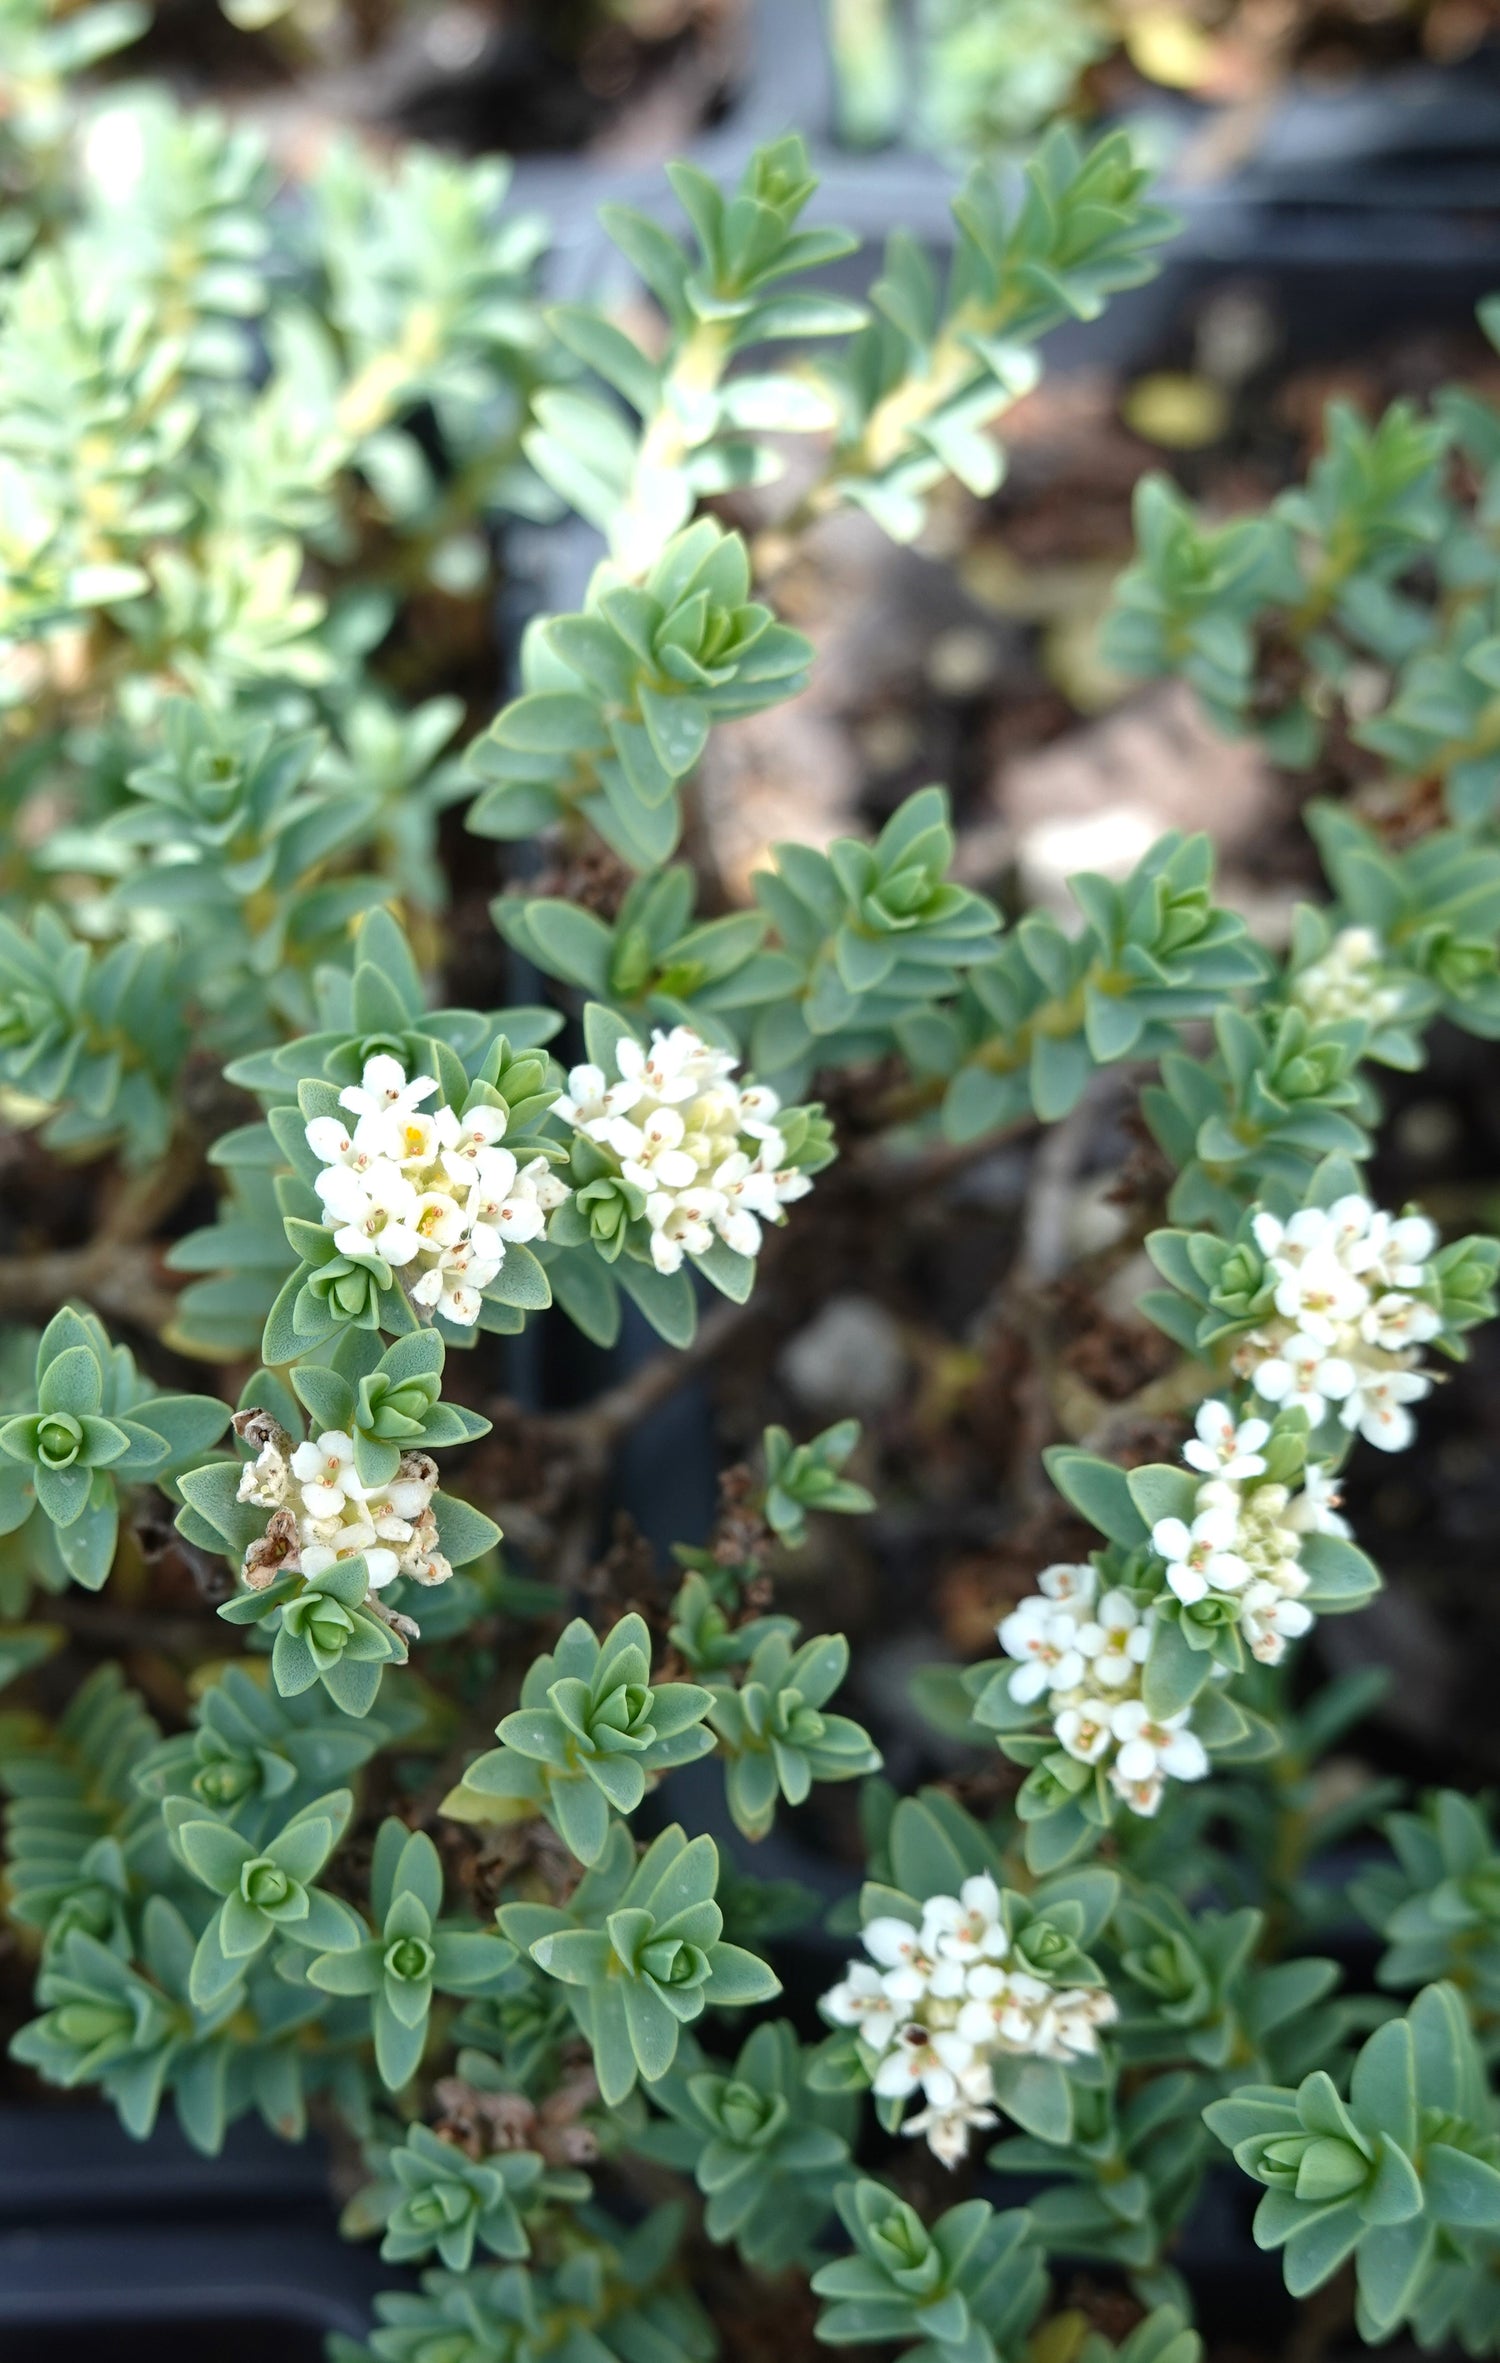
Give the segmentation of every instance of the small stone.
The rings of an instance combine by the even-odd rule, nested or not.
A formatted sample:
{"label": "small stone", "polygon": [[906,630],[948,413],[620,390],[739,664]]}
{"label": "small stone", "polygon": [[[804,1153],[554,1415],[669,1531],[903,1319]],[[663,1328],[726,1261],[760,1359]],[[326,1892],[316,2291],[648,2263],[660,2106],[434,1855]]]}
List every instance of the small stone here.
{"label": "small stone", "polygon": [[927,651],[926,670],[930,685],[941,695],[958,699],[977,696],[994,677],[997,653],[993,637],[981,627],[958,625],[937,634]]}
{"label": "small stone", "polygon": [[1413,1103],[1400,1112],[1393,1125],[1395,1144],[1402,1154],[1426,1165],[1441,1166],[1455,1154],[1462,1138],[1462,1122],[1456,1110],[1444,1100],[1425,1099]]}
{"label": "small stone", "polygon": [[808,1408],[868,1417],[890,1408],[906,1383],[907,1359],[896,1320],[881,1306],[869,1298],[845,1294],[830,1300],[784,1350],[779,1367],[782,1378]]}

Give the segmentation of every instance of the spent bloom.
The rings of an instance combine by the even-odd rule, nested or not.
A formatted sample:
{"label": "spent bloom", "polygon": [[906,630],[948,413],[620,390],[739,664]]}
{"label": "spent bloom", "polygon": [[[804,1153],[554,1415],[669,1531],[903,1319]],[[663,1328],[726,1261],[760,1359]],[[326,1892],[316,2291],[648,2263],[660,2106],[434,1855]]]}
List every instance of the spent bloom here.
{"label": "spent bloom", "polygon": [[1421,1347],[1439,1334],[1443,1320],[1433,1304],[1431,1261],[1439,1244],[1434,1226],[1422,1215],[1394,1216],[1352,1193],[1327,1208],[1303,1208],[1284,1223],[1264,1209],[1253,1218],[1253,1231],[1273,1286],[1273,1312],[1237,1349],[1236,1367],[1266,1403],[1300,1405],[1315,1425],[1330,1417],[1384,1450],[1403,1450],[1416,1433],[1409,1406],[1427,1394],[1433,1382],[1418,1366]]}
{"label": "spent bloom", "polygon": [[997,1882],[983,1872],[965,1879],[958,1895],[927,1898],[919,1925],[889,1916],[874,1917],[861,1933],[868,1960],[850,1962],[844,1979],[823,1997],[823,2013],[834,2025],[854,2029],[877,2096],[904,2101],[919,2097],[924,2105],[902,2126],[905,2134],[926,2138],[935,2155],[951,2168],[966,2154],[972,2132],[996,2124],[991,2063],[999,2055],[1030,2056],[1065,2062],[1097,2051],[1098,2031],[1117,2015],[1113,1999],[1103,1987],[1054,1984],[1020,1959],[1005,1927]]}
{"label": "spent bloom", "polygon": [[448,1105],[426,1108],[439,1087],[431,1076],[408,1077],[399,1059],[381,1053],[365,1062],[361,1083],[342,1090],[338,1101],[354,1118],[352,1130],[330,1115],[307,1124],[307,1142],[324,1167],[314,1184],[339,1253],[358,1263],[383,1262],[395,1270],[413,1304],[466,1328],[478,1321],[483,1292],[497,1277],[508,1245],[542,1236],[548,1215],[570,1194],[540,1155],[523,1167],[502,1144],[507,1118],[503,1107],[481,1103],[460,1114]]}
{"label": "spent bloom", "polygon": [[574,1067],[555,1111],[616,1162],[623,1180],[640,1194],[653,1263],[664,1275],[679,1271],[686,1255],[706,1253],[717,1238],[747,1258],[760,1251],[763,1223],[783,1220],[783,1208],[811,1190],[811,1178],[788,1160],[777,1095],[764,1087],[735,1084],[736,1056],[708,1045],[691,1027],[654,1031],[649,1048],[623,1036],[615,1050],[616,1077],[591,1064]]}
{"label": "spent bloom", "polygon": [[253,1589],[262,1589],[284,1572],[318,1576],[339,1560],[363,1554],[371,1591],[378,1592],[403,1575],[429,1587],[447,1581],[454,1570],[441,1551],[432,1499],[438,1483],[438,1466],[427,1453],[405,1453],[388,1484],[366,1489],[355,1472],[353,1438],[338,1430],[325,1431],[298,1445],[267,1413],[238,1414],[235,1425],[257,1454],[242,1470],[237,1499],[272,1512],[265,1535],[249,1545],[242,1567],[243,1578]]}
{"label": "spent bloom", "polygon": [[1208,1755],[1190,1725],[1190,1709],[1160,1724],[1147,1722],[1140,1697],[1142,1668],[1149,1651],[1154,1612],[1120,1587],[1098,1592],[1098,1574],[1090,1565],[1059,1564],[1040,1572],[1038,1593],[1024,1598],[997,1627],[1001,1648],[1018,1663],[1008,1682],[1011,1696],[1023,1705],[1045,1701],[1059,1745],[1075,1760],[1102,1768],[1115,1795],[1135,1813],[1150,1816],[1158,1810],[1166,1779],[1196,1780],[1208,1773]]}

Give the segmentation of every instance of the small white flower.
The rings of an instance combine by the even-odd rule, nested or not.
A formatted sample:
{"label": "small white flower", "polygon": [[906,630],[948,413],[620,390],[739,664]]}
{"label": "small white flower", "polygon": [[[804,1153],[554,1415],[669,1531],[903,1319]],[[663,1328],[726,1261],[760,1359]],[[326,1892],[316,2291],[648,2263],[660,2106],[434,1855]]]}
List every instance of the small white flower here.
{"label": "small white flower", "polygon": [[1303,1408],[1314,1426],[1319,1424],[1332,1406],[1344,1400],[1356,1383],[1354,1367],[1343,1354],[1331,1353],[1322,1342],[1296,1333],[1287,1339],[1279,1354],[1269,1354],[1254,1365],[1251,1375],[1256,1392],[1272,1403]]}
{"label": "small white flower", "polygon": [[822,1998],[824,2011],[836,2024],[855,2028],[863,2042],[878,2054],[888,2046],[905,2014],[887,1991],[880,1971],[867,1962],[850,1962],[845,1979]]}
{"label": "small white flower", "polygon": [[1186,1606],[1205,1599],[1210,1591],[1235,1592],[1249,1579],[1250,1568],[1233,1547],[1238,1535],[1238,1512],[1233,1504],[1216,1501],[1199,1510],[1190,1526],[1175,1516],[1158,1521],[1152,1529],[1152,1547],[1166,1564],[1168,1585]]}
{"label": "small white flower", "polygon": [[599,1067],[585,1063],[569,1071],[567,1092],[554,1103],[558,1115],[592,1138],[600,1139],[614,1118],[627,1114],[643,1095],[645,1086],[639,1075],[626,1077],[623,1066],[620,1079],[611,1082]]}
{"label": "small white flower", "polygon": [[794,1203],[810,1192],[813,1186],[812,1177],[798,1168],[775,1166],[758,1161],[757,1169],[769,1183],[778,1208]]}
{"label": "small white flower", "polygon": [[241,1471],[237,1495],[237,1500],[268,1508],[278,1508],[287,1500],[290,1482],[289,1463],[276,1442],[266,1442],[253,1462],[248,1462]]}
{"label": "small white flower", "polygon": [[528,1193],[545,1214],[549,1214],[565,1203],[572,1193],[570,1188],[554,1171],[547,1157],[539,1154],[520,1169],[515,1187]]}
{"label": "small white flower", "polygon": [[302,1501],[308,1515],[316,1519],[341,1518],[348,1503],[361,1503],[365,1495],[355,1470],[353,1440],[348,1434],[335,1430],[326,1432],[297,1446],[290,1458],[290,1470],[302,1489]]}
{"label": "small white flower", "polygon": [[1128,1593],[1115,1587],[1101,1596],[1093,1616],[1077,1626],[1076,1646],[1087,1662],[1090,1683],[1117,1692],[1134,1679],[1150,1648],[1150,1614],[1142,1612]]}
{"label": "small white flower", "polygon": [[1183,1447],[1183,1457],[1189,1466],[1207,1475],[1235,1481],[1262,1474],[1266,1466],[1262,1449],[1271,1434],[1269,1423],[1256,1417],[1237,1422],[1226,1405],[1213,1399],[1202,1404],[1196,1416],[1196,1436]]}
{"label": "small white flower", "polygon": [[921,1940],[924,1950],[937,1959],[969,1964],[977,1961],[1003,1958],[1008,1946],[1001,1920],[999,1890],[990,1875],[981,1873],[964,1880],[958,1897],[932,1897],[924,1904]]}
{"label": "small white flower", "polygon": [[620,1157],[626,1177],[642,1190],[691,1188],[699,1177],[698,1159],[684,1146],[686,1129],[680,1108],[666,1104],[644,1114],[639,1123],[621,1117],[610,1126],[607,1141]]}
{"label": "small white flower", "polygon": [[1117,1762],[1109,1768],[1109,1779],[1112,1790],[1132,1812],[1143,1818],[1153,1818],[1159,1809],[1165,1790],[1165,1782],[1161,1772],[1154,1770],[1144,1778],[1132,1779],[1122,1773]]}
{"label": "small white flower", "polygon": [[476,1254],[482,1254],[489,1242],[479,1239],[480,1225],[494,1237],[489,1260],[502,1261],[506,1243],[525,1242],[543,1235],[546,1218],[533,1184],[521,1182],[515,1158],[508,1152],[491,1152],[481,1167],[466,1200],[465,1212]]}
{"label": "small white flower", "polygon": [[1083,1680],[1085,1661],[1077,1643],[1078,1619],[1067,1609],[1033,1595],[1003,1620],[997,1632],[1005,1653],[1021,1662],[1010,1680],[1010,1695],[1021,1704],[1035,1702],[1050,1690],[1065,1691],[1073,1689]]}
{"label": "small white flower", "polygon": [[1380,937],[1368,927],[1348,927],[1337,932],[1323,954],[1296,975],[1291,983],[1291,998],[1317,1026],[1355,1019],[1376,1029],[1397,1019],[1407,998],[1402,986],[1383,981],[1380,967],[1385,955]]}
{"label": "small white flower", "polygon": [[333,1117],[314,1118],[305,1126],[305,1136],[308,1144],[320,1161],[326,1165],[347,1164],[362,1172],[371,1160],[371,1151],[367,1148],[356,1150],[354,1138],[341,1120]]}
{"label": "small white flower", "polygon": [[1342,1424],[1384,1451],[1406,1450],[1415,1437],[1415,1424],[1407,1405],[1423,1398],[1430,1390],[1431,1379],[1416,1371],[1398,1369],[1365,1377],[1363,1373],[1339,1413]]}
{"label": "small white flower", "polygon": [[[428,1167],[439,1153],[440,1142],[436,1117],[414,1110],[392,1111],[382,1121],[384,1138],[390,1158],[404,1169]],[[371,1120],[361,1118],[361,1126]]]}
{"label": "small white flower", "polygon": [[1381,1274],[1391,1286],[1408,1289],[1421,1287],[1427,1278],[1426,1267],[1438,1250],[1439,1238],[1435,1226],[1425,1216],[1408,1215],[1388,1221],[1380,1258]]}
{"label": "small white flower", "polygon": [[1098,1585],[1098,1571],[1089,1563],[1053,1563],[1041,1571],[1037,1579],[1039,1590],[1051,1600],[1060,1604],[1070,1602],[1085,1610],[1094,1600]]}
{"label": "small white flower", "polygon": [[359,1116],[404,1118],[437,1092],[438,1084],[433,1077],[418,1076],[408,1082],[405,1071],[398,1060],[387,1054],[380,1054],[365,1062],[360,1085],[346,1087],[339,1095],[339,1104]]}
{"label": "small white flower", "polygon": [[1302,1491],[1290,1502],[1285,1522],[1294,1533],[1325,1533],[1347,1538],[1351,1531],[1346,1520],[1338,1512],[1342,1497],[1336,1476],[1320,1463],[1309,1462],[1304,1472]]}
{"label": "small white flower", "polygon": [[782,1108],[779,1095],[766,1086],[754,1085],[741,1090],[737,1096],[736,1116],[739,1130],[762,1139],[775,1130],[774,1120]]}
{"label": "small white flower", "polygon": [[1429,1342],[1439,1334],[1442,1324],[1440,1314],[1419,1298],[1398,1290],[1385,1292],[1367,1306],[1360,1318],[1360,1334],[1365,1341],[1387,1352],[1397,1353]]}
{"label": "small white flower", "polygon": [[340,1253],[356,1261],[373,1252],[395,1267],[405,1266],[420,1252],[423,1241],[414,1226],[419,1200],[410,1180],[390,1161],[378,1158],[361,1176],[345,1165],[326,1167],[314,1184],[328,1215],[336,1225],[333,1242]]}
{"label": "small white flower", "polygon": [[472,1326],[480,1316],[483,1295],[502,1267],[507,1241],[530,1240],[544,1233],[547,1216],[571,1194],[540,1155],[520,1174],[513,1154],[499,1145],[508,1120],[504,1109],[481,1101],[462,1115],[446,1105],[424,1114],[417,1104],[438,1089],[432,1078],[418,1077],[408,1085],[399,1061],[384,1055],[366,1062],[363,1082],[340,1096],[359,1116],[352,1138],[335,1119],[318,1119],[308,1126],[308,1141],[324,1163],[315,1185],[338,1250],[356,1261],[378,1255],[400,1271],[411,1302],[460,1326]]}
{"label": "small white flower", "polygon": [[[477,1272],[475,1278],[467,1281],[446,1276],[434,1309],[456,1326],[471,1327],[478,1322],[483,1306]],[[487,1286],[495,1275],[494,1268],[489,1268],[483,1283]]]}
{"label": "small white flower", "polygon": [[460,1118],[451,1108],[443,1107],[436,1111],[433,1121],[444,1168],[450,1179],[461,1186],[471,1179],[473,1170],[503,1137],[507,1127],[507,1113],[502,1107],[481,1102]]}
{"label": "small white flower", "polygon": [[988,2104],[992,2097],[990,2073],[987,2063],[976,2063],[959,2077],[956,2097],[946,2105],[931,2103],[903,2123],[902,2133],[911,2138],[925,2137],[938,2161],[953,2170],[968,2153],[973,2133],[994,2127],[1000,2120],[995,2110]]}
{"label": "small white flower", "polygon": [[950,2106],[960,2093],[962,2076],[974,2065],[974,2048],[953,2030],[932,2029],[914,2020],[900,2027],[880,2062],[873,2081],[873,2089],[879,2097],[906,2097],[920,2088],[929,2103],[942,2107]]}
{"label": "small white flower", "polygon": [[[360,1553],[346,1546],[337,1549],[321,1544],[312,1544],[304,1547],[301,1554],[301,1570],[307,1577],[315,1577]],[[388,1549],[369,1546],[363,1552],[370,1590],[377,1591],[383,1589],[396,1579],[400,1571],[396,1554]]]}
{"label": "small white flower", "polygon": [[1040,2047],[1042,2054],[1062,2061],[1097,2054],[1099,2030],[1114,2023],[1119,2009],[1108,1989],[1074,1987],[1056,1992],[1045,2012]]}
{"label": "small white flower", "polygon": [[957,2032],[977,2048],[1023,2051],[1030,2047],[1033,1999],[1051,1992],[1044,1982],[992,1962],[983,1962],[972,1968],[967,1980],[967,1996],[957,2018]]}
{"label": "small white flower", "polygon": [[411,1227],[415,1230],[424,1249],[435,1251],[458,1246],[465,1239],[467,1223],[465,1210],[449,1189],[429,1190],[416,1198],[411,1217]]}
{"label": "small white flower", "polygon": [[579,1067],[569,1076],[569,1092],[556,1103],[558,1112],[618,1161],[622,1178],[642,1194],[652,1262],[666,1276],[680,1271],[687,1256],[706,1256],[718,1239],[749,1259],[759,1254],[763,1223],[782,1221],[784,1208],[811,1188],[810,1176],[785,1164],[785,1140],[774,1120],[780,1108],[776,1094],[760,1086],[737,1087],[730,1081],[737,1063],[734,1053],[712,1048],[690,1026],[655,1031],[647,1048],[626,1036],[615,1046],[618,1086],[598,1066]]}
{"label": "small white flower", "polygon": [[1111,1774],[1128,1787],[1148,1783],[1159,1775],[1182,1780],[1195,1780],[1205,1777],[1209,1769],[1207,1755],[1198,1737],[1189,1728],[1189,1708],[1169,1718],[1153,1719],[1141,1700],[1126,1700],[1115,1708],[1111,1719],[1118,1750]]}
{"label": "small white flower", "polygon": [[1096,1764],[1106,1756],[1114,1743],[1111,1716],[1113,1702],[1101,1697],[1087,1697],[1077,1704],[1070,1704],[1059,1709],[1054,1718],[1054,1734],[1068,1755],[1085,1764]]}
{"label": "small white flower", "polygon": [[1246,1588],[1241,1607],[1241,1627],[1253,1656],[1260,1662],[1273,1665],[1280,1662],[1288,1641],[1302,1637],[1310,1630],[1314,1620],[1313,1615],[1300,1600],[1287,1596],[1268,1581],[1257,1579]]}
{"label": "small white flower", "polygon": [[1370,1298],[1364,1280],[1346,1268],[1332,1244],[1320,1245],[1294,1263],[1282,1257],[1273,1258],[1272,1269],[1278,1275],[1273,1298],[1277,1311],[1303,1335],[1330,1349],[1350,1322],[1358,1321]]}
{"label": "small white flower", "polygon": [[916,1972],[924,1981],[931,1968],[930,1957],[923,1946],[919,1929],[903,1919],[890,1915],[880,1915],[868,1922],[862,1932],[862,1941],[872,1960],[885,1969]]}
{"label": "small white flower", "polygon": [[681,1268],[684,1254],[703,1254],[712,1246],[714,1220],[723,1210],[723,1202],[713,1189],[699,1189],[678,1199],[665,1192],[655,1193],[646,1200],[646,1216],[652,1227],[651,1254],[657,1269],[667,1275]]}

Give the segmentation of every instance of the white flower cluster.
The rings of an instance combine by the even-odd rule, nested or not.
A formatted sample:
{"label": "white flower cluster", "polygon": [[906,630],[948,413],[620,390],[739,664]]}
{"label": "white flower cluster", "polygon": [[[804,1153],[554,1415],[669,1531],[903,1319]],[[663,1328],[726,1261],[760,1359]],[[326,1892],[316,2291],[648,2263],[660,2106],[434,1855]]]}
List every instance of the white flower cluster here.
{"label": "white flower cluster", "polygon": [[958,1895],[927,1899],[919,1928],[895,1917],[877,1917],[861,1931],[869,1961],[851,1961],[846,1977],[823,1998],[824,2013],[837,2025],[853,2028],[876,2063],[872,2089],[881,2096],[905,2099],[920,2090],[926,2106],[902,2127],[909,2136],[925,2135],[933,2152],[950,2168],[966,2155],[971,2132],[997,2123],[990,2063],[997,2054],[1026,2055],[1062,2062],[1096,2052],[1098,2030],[1115,2020],[1116,2004],[1103,1987],[1056,1986],[1016,1962],[1001,1918],[999,1889],[987,1873],[966,1878]]}
{"label": "white flower cluster", "polygon": [[1305,1635],[1315,1620],[1301,1598],[1309,1581],[1299,1561],[1303,1540],[1310,1533],[1347,1535],[1348,1528],[1337,1512],[1338,1492],[1329,1472],[1310,1463],[1300,1491],[1266,1480],[1262,1448],[1270,1439],[1270,1424],[1255,1417],[1237,1423],[1227,1405],[1211,1400],[1199,1408],[1196,1436],[1185,1445],[1183,1459],[1206,1479],[1198,1488],[1193,1519],[1170,1517],[1158,1521],[1152,1530],[1152,1546],[1165,1563],[1168,1585],[1179,1600],[1190,1606],[1211,1598],[1232,1609],[1252,1655],[1261,1663],[1278,1664],[1288,1641]]}
{"label": "white flower cluster", "polygon": [[643,1193],[653,1263],[664,1275],[678,1272],[686,1254],[707,1252],[716,1236],[745,1257],[759,1253],[762,1221],[780,1221],[782,1207],[808,1193],[811,1178],[785,1161],[785,1141],[775,1122],[781,1101],[766,1087],[735,1088],[729,1079],[738,1065],[734,1055],[708,1046],[694,1030],[680,1024],[667,1033],[655,1030],[648,1050],[626,1036],[617,1045],[615,1079],[593,1064],[574,1067],[556,1111],[582,1134],[617,1157],[624,1180]]}
{"label": "white flower cluster", "polygon": [[1025,1705],[1046,1700],[1058,1743],[1078,1762],[1106,1767],[1112,1790],[1134,1813],[1149,1817],[1157,1812],[1167,1779],[1198,1780],[1209,1771],[1207,1752],[1190,1726],[1190,1708],[1160,1721],[1150,1716],[1140,1695],[1141,1673],[1149,1649],[1154,1610],[1140,1609],[1124,1589],[1111,1589],[1098,1596],[1098,1572],[1087,1564],[1055,1564],[1038,1575],[1039,1592],[1024,1598],[997,1628],[1005,1654],[1020,1661],[1008,1684],[1012,1698]]}
{"label": "white flower cluster", "polygon": [[290,1436],[265,1415],[253,1415],[241,1428],[259,1452],[241,1473],[237,1499],[272,1511],[266,1535],[247,1550],[242,1573],[252,1588],[263,1589],[281,1573],[321,1574],[340,1560],[364,1553],[371,1591],[379,1591],[404,1574],[429,1587],[449,1580],[454,1569],[438,1547],[438,1527],[431,1503],[440,1472],[431,1456],[415,1452],[402,1455],[395,1477],[384,1486],[366,1490],[356,1473],[352,1437],[341,1431],[326,1431],[294,1447]]}
{"label": "white flower cluster", "polygon": [[1284,1223],[1263,1210],[1253,1217],[1253,1232],[1275,1283],[1275,1316],[1242,1342],[1235,1355],[1236,1368],[1268,1403],[1302,1405],[1315,1426],[1333,1411],[1344,1427],[1387,1451],[1404,1449],[1416,1433],[1408,1406],[1428,1393],[1433,1381],[1417,1367],[1421,1346],[1440,1333],[1441,1317],[1421,1292],[1431,1288],[1430,1261],[1439,1243],[1433,1225],[1422,1216],[1394,1217],[1353,1193],[1326,1209],[1302,1209]]}
{"label": "white flower cluster", "polygon": [[1368,927],[1352,926],[1339,930],[1321,957],[1305,966],[1292,981],[1291,998],[1314,1026],[1352,1020],[1362,1020],[1375,1030],[1399,1017],[1406,997],[1401,987],[1382,980],[1384,949],[1379,935]]}
{"label": "white flower cluster", "polygon": [[399,1060],[383,1053],[365,1062],[361,1084],[342,1090],[339,1103],[356,1117],[352,1133],[335,1117],[318,1117],[306,1126],[306,1140],[325,1168],[315,1183],[337,1251],[356,1263],[381,1258],[398,1272],[412,1302],[466,1328],[478,1321],[482,1292],[498,1275],[508,1244],[541,1236],[549,1213],[570,1195],[540,1155],[520,1169],[513,1154],[499,1145],[508,1121],[503,1107],[480,1104],[461,1117],[445,1104],[425,1114],[421,1106],[440,1088],[431,1076],[408,1078]]}

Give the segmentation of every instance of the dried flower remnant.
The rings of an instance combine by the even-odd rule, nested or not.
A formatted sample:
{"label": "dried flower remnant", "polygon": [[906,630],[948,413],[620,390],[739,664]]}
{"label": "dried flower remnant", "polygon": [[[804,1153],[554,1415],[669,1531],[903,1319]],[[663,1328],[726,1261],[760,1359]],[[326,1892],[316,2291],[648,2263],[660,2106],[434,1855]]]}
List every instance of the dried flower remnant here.
{"label": "dried flower remnant", "polygon": [[315,1577],[342,1559],[363,1555],[372,1592],[381,1590],[403,1575],[429,1587],[446,1582],[454,1571],[438,1546],[437,1520],[431,1506],[440,1473],[430,1454],[404,1453],[394,1478],[384,1487],[366,1489],[355,1472],[353,1439],[338,1430],[316,1435],[295,1446],[287,1433],[256,1412],[240,1428],[260,1449],[241,1474],[237,1499],[272,1511],[265,1538],[247,1549],[242,1574],[251,1588],[264,1588],[278,1575],[296,1572]]}

